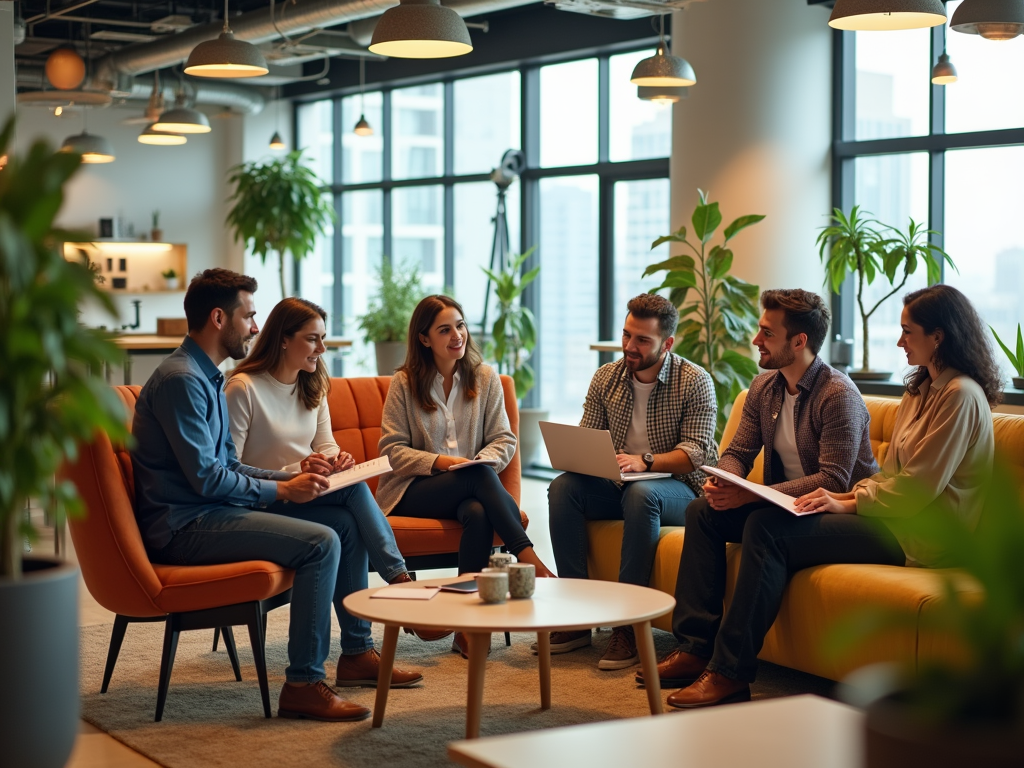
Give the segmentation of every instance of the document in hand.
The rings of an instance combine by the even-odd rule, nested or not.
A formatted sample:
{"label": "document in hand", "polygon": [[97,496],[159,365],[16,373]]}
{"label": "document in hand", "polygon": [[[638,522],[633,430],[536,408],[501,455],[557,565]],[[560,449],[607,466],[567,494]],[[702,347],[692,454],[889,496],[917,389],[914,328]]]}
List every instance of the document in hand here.
{"label": "document in hand", "polygon": [[816,514],[821,510],[799,511],[795,509],[795,497],[780,492],[770,487],[752,482],[735,474],[709,466],[701,466],[700,469],[706,473],[741,487],[797,516]]}
{"label": "document in hand", "polygon": [[453,471],[475,465],[483,465],[496,467],[498,463],[495,459],[474,459],[455,464],[450,467],[448,471]]}
{"label": "document in hand", "polygon": [[326,492],[331,492],[386,473],[392,471],[388,456],[382,456],[375,459],[354,466],[347,470],[333,474],[328,478],[329,486]]}

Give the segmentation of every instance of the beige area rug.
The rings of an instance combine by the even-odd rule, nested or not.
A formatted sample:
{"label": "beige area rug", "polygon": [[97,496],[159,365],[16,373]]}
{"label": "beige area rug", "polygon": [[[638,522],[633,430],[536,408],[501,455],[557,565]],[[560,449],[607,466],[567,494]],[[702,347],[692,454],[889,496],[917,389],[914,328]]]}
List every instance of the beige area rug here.
{"label": "beige area rug", "polygon": [[[111,625],[82,627],[82,718],[168,768],[205,768],[209,766],[279,767],[412,768],[447,765],[446,744],[465,735],[466,661],[449,651],[450,642],[425,643],[403,633],[398,644],[398,665],[421,667],[426,679],[418,688],[391,691],[383,727],[372,730],[369,720],[347,725],[263,718],[258,685],[245,629],[235,629],[243,680],[236,683],[224,648],[211,653],[212,630],[182,633],[162,723],[153,723],[163,624],[130,625],[107,695],[99,693]],[[632,681],[636,668],[612,672],[597,671],[596,665],[610,632],[596,633],[593,647],[552,658],[552,710],[540,711],[537,663],[528,646],[536,637],[514,633],[512,647],[505,648],[502,636],[495,634],[486,674],[481,736],[648,715],[647,694]],[[752,692],[755,698],[804,693],[830,694],[830,681],[764,664]],[[287,606],[270,614],[267,643],[268,669],[274,714],[286,664]],[[372,708],[375,693],[373,689],[346,689],[344,696]],[[654,630],[659,656],[674,647],[672,635]],[[333,679],[334,656],[327,663],[328,680]],[[375,637],[379,649],[382,630],[375,624]]]}

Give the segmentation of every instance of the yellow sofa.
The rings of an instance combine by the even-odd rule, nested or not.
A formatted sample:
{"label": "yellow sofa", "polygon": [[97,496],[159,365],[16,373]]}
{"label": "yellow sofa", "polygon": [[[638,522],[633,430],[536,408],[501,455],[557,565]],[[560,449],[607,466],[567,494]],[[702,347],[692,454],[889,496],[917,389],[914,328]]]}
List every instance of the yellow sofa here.
{"label": "yellow sofa", "polygon": [[[805,569],[793,575],[777,618],[767,636],[759,658],[837,681],[863,664],[881,661],[917,662],[921,659],[956,653],[947,640],[919,630],[895,632],[857,649],[857,653],[837,661],[821,652],[826,634],[837,619],[864,605],[885,605],[899,608],[919,618],[933,608],[942,597],[942,580],[936,570],[875,565],[832,564]],[[615,581],[618,577],[622,532],[622,521],[588,522],[590,578]],[[686,527],[663,527],[649,586],[673,594]],[[1024,489],[1024,416],[993,414],[997,454],[1012,462],[1012,471]],[[898,400],[865,396],[871,418],[870,436],[874,455],[880,463],[887,452],[894,424]],[[739,565],[740,545],[728,545],[728,575],[726,607],[730,601]],[[735,433],[746,395],[743,391],[735,403],[720,446],[724,450]],[[979,588],[966,578],[957,580],[958,591],[979,593]],[[671,631],[671,615],[665,615],[652,623],[660,629]],[[760,482],[762,462],[759,456],[749,479]]]}

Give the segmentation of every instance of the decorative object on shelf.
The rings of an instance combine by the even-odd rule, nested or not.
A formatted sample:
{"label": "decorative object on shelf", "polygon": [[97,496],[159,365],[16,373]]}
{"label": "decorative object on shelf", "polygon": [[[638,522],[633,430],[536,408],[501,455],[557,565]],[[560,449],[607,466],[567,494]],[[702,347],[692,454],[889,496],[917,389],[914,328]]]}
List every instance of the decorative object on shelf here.
{"label": "decorative object on shelf", "polygon": [[[738,233],[764,219],[764,215],[745,215],[736,219],[723,230],[723,244],[707,248],[723,220],[717,202],[709,202],[707,194],[699,189],[699,202],[691,218],[696,244],[690,242],[686,226],[653,242],[652,249],[667,242],[682,244],[694,255],[681,254],[647,267],[642,277],[666,270],[664,282],[650,293],[669,288],[669,298],[679,309],[680,320],[676,335],[675,352],[703,367],[713,377],[718,404],[731,404],[742,389],[747,388],[759,369],[749,355],[750,343],[757,330],[759,287],[729,274],[734,255],[728,244]],[[719,407],[716,439],[720,438],[732,406]]]}
{"label": "decorative object on shelf", "polygon": [[945,23],[947,18],[942,0],[836,0],[828,24],[835,29],[851,31],[891,31],[933,27]]}
{"label": "decorative object on shelf", "polygon": [[[822,228],[817,238],[819,256],[826,268],[826,284],[837,294],[848,276],[855,275],[857,279],[855,294],[862,325],[862,363],[860,368],[849,372],[850,378],[868,380],[889,380],[893,372],[873,371],[870,366],[869,319],[883,303],[903,289],[910,275],[915,273],[922,261],[926,267],[928,284],[940,282],[943,261],[956,269],[951,257],[928,237],[941,234],[919,225],[911,218],[906,232],[877,221],[868,213],[862,213],[859,206],[854,206],[848,215],[836,208],[832,217],[834,223]],[[865,303],[864,290],[880,275],[884,277],[892,288],[869,309]],[[883,237],[883,232],[892,233],[893,237]],[[896,278],[902,271],[902,278],[897,285]]]}
{"label": "decorative object on shelf", "polygon": [[179,286],[179,280],[177,272],[173,269],[169,269],[161,272],[161,276],[163,277],[166,289],[172,291],[177,290]]}
{"label": "decorative object on shelf", "polygon": [[373,129],[365,117],[365,59],[360,57],[359,65],[360,83],[360,117],[353,129],[354,134],[361,136],[368,136],[373,135]]}
{"label": "decorative object on shelf", "polygon": [[160,243],[163,239],[163,231],[160,227],[159,222],[160,214],[160,210],[154,210],[151,215],[151,229],[150,234],[151,240],[155,243]]}
{"label": "decorative object on shelf", "polygon": [[660,15],[659,20],[660,25],[659,40],[656,54],[637,63],[632,73],[630,82],[638,86],[681,87],[689,87],[696,84],[696,76],[692,67],[685,59],[668,53],[664,33],[664,15]]}
{"label": "decorative object on shelf", "polygon": [[48,80],[56,88],[63,90],[74,90],[85,80],[86,70],[84,60],[73,48],[63,46],[53,51],[46,60],[45,71]]}
{"label": "decorative object on shelf", "polygon": [[1018,389],[1024,389],[1024,338],[1020,323],[1017,327],[1016,353],[1012,352],[1002,341],[996,332],[994,328],[990,327],[991,332],[999,345],[1011,363],[1017,375],[1012,378],[1013,386]]}
{"label": "decorative object on shelf", "polygon": [[950,60],[948,53],[944,49],[932,70],[931,78],[931,82],[936,85],[948,85],[957,82],[958,78],[957,70]]}
{"label": "decorative object on shelf", "polygon": [[220,78],[245,78],[266,75],[269,71],[263,54],[256,46],[244,41],[236,40],[230,29],[228,19],[228,0],[225,0],[223,30],[217,39],[205,41],[196,46],[190,53],[184,69],[185,74],[199,77]]}
{"label": "decorative object on shelf", "polygon": [[472,41],[465,23],[455,11],[440,4],[439,0],[400,0],[399,5],[387,9],[376,24],[369,47],[370,52],[389,57],[423,59],[452,57],[467,54],[473,50]]}
{"label": "decorative object on shelf", "polygon": [[878,665],[853,673],[844,687],[856,696],[858,705],[867,708],[865,750],[866,768],[886,768],[915,765],[943,768],[968,765],[1001,768],[1020,766],[1024,748],[1024,645],[1020,640],[1024,619],[1024,570],[1019,566],[1024,541],[1024,505],[1010,463],[1014,458],[997,455],[993,477],[986,487],[986,501],[982,520],[974,529],[952,514],[931,514],[902,518],[899,525],[907,534],[941,548],[958,567],[933,571],[945,586],[944,597],[916,615],[879,606],[865,608],[838,622],[831,630],[827,651],[834,656],[843,656],[885,641],[891,631],[920,633],[928,638],[932,652],[918,656],[912,664]]}
{"label": "decorative object on shelf", "polygon": [[251,162],[238,165],[229,170],[229,182],[235,188],[228,201],[233,204],[225,222],[233,229],[235,241],[243,241],[264,264],[271,251],[278,253],[281,297],[287,296],[285,277],[285,254],[290,253],[295,261],[303,259],[315,248],[317,237],[326,233],[327,226],[335,221],[335,212],[332,204],[322,193],[323,184],[313,171],[302,164],[302,149],[288,153],[284,158],[276,158],[266,162]]}
{"label": "decorative object on shelf", "polygon": [[379,285],[377,293],[370,301],[368,311],[358,318],[358,328],[363,331],[365,340],[374,343],[378,374],[389,376],[405,362],[408,327],[413,311],[423,296],[419,272],[415,267],[401,265],[397,267],[386,257],[378,271]]}
{"label": "decorative object on shelf", "polygon": [[964,0],[953,14],[950,26],[954,31],[967,34],[977,34],[988,40],[997,41],[1010,40],[1024,33],[1024,0]]}
{"label": "decorative object on shelf", "polygon": [[97,429],[120,441],[128,437],[121,404],[112,390],[93,374],[108,364],[121,364],[122,354],[103,333],[79,323],[80,303],[87,299],[117,318],[110,296],[99,289],[89,268],[79,259],[65,260],[57,244],[66,236],[53,227],[69,180],[82,162],[76,154],[57,153],[44,141],[36,141],[25,154],[14,155],[14,119],[0,131],[0,155],[11,153],[0,187],[0,221],[5,235],[0,240],[0,607],[5,627],[0,633],[0,680],[21,690],[46,690],[47,696],[23,696],[15,707],[5,707],[3,763],[21,766],[63,767],[70,755],[79,725],[78,658],[78,571],[73,565],[46,557],[24,557],[24,541],[37,535],[25,511],[31,498],[60,519],[83,510],[73,485],[52,482],[58,468],[79,441],[91,439]]}

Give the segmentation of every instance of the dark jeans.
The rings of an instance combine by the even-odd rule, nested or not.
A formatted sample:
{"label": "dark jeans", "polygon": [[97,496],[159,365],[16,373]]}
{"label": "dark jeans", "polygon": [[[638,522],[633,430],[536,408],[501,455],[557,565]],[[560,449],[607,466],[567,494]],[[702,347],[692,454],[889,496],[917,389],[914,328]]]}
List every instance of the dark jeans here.
{"label": "dark jeans", "polygon": [[[773,505],[751,504],[728,510],[713,510],[703,496],[690,504],[675,594],[677,603],[673,615],[673,632],[682,650],[710,660],[708,669],[733,679],[752,682],[756,677],[757,658],[765,637],[777,615],[790,575],[810,566],[834,563],[905,565],[905,555],[897,540],[882,522],[852,514],[821,514],[797,517]],[[732,602],[723,620],[722,612],[726,583],[726,542],[742,542],[741,563]]]}
{"label": "dark jeans", "polygon": [[345,610],[342,601],[346,595],[367,587],[368,556],[355,518],[347,507],[363,504],[372,498],[365,484],[361,483],[323,496],[304,504],[275,502],[265,512],[229,506],[204,515],[177,532],[167,546],[151,555],[152,562],[181,565],[206,565],[252,560],[266,560],[295,570],[291,604],[286,679],[290,682],[315,682],[325,678],[324,662],[330,651],[330,610],[332,601],[340,623],[342,653],[347,655],[360,653],[373,648],[369,622],[354,617]]}
{"label": "dark jeans", "polygon": [[513,555],[533,545],[523,528],[518,505],[502,485],[493,468],[485,465],[476,465],[463,469],[415,478],[391,513],[397,516],[443,519],[456,519],[464,526],[459,551],[459,573],[476,572],[487,566],[495,531]]}

